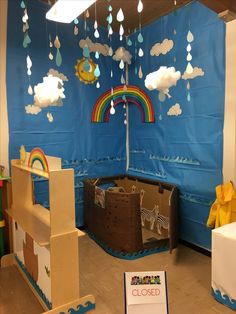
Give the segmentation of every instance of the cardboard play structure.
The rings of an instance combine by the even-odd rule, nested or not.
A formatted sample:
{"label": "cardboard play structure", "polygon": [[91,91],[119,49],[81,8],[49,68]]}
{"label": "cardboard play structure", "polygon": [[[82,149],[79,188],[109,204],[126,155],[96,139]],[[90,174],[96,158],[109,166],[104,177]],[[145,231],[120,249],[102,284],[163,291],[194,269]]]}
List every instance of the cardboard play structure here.
{"label": "cardboard play structure", "polygon": [[122,258],[129,256],[139,257],[138,253],[143,252],[148,254],[150,250],[159,251],[176,248],[178,240],[178,189],[173,185],[163,182],[129,176],[119,176],[117,177],[109,177],[85,180],[85,184],[84,189],[85,193],[84,197],[85,203],[85,224],[86,228],[92,237],[104,248],[112,254]]}
{"label": "cardboard play structure", "polygon": [[[94,298],[91,294],[80,299],[79,290],[79,237],[84,234],[75,227],[74,190],[74,169],[61,169],[61,159],[47,156],[39,149],[34,149],[30,154],[21,151],[21,160],[12,160],[11,164],[12,184],[12,208],[7,211],[12,220],[12,224],[14,248],[14,254],[4,256],[2,259],[2,267],[14,263],[17,267],[42,305],[46,313],[68,313],[68,309],[74,309],[74,311],[83,310],[83,313],[88,312],[93,312],[95,307],[95,302]],[[48,179],[50,211],[38,204],[34,204],[32,176],[36,175]]]}

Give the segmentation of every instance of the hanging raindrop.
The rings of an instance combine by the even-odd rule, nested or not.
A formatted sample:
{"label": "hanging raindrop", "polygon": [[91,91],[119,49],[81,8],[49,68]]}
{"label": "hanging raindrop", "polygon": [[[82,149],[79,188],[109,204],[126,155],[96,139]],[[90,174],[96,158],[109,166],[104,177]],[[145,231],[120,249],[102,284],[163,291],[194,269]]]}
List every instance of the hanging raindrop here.
{"label": "hanging raindrop", "polygon": [[100,38],[98,37],[100,36],[98,30],[96,29],[94,33],[94,37],[96,38]]}
{"label": "hanging raindrop", "polygon": [[90,17],[89,10],[87,10],[86,13],[86,18],[89,18]]}
{"label": "hanging raindrop", "polygon": [[31,40],[27,32],[25,36],[24,35],[23,46],[24,48],[28,48],[27,47],[31,42]]}
{"label": "hanging raindrop", "polygon": [[192,56],[189,52],[186,59],[188,60],[186,61],[191,61],[192,60]]}
{"label": "hanging raindrop", "polygon": [[176,29],[175,28],[173,32],[175,36],[177,33]]}
{"label": "hanging raindrop", "polygon": [[25,2],[24,4],[24,0],[23,2],[22,0],[20,5],[22,9],[25,9],[26,7]]}
{"label": "hanging raindrop", "polygon": [[78,28],[75,24],[74,29],[74,35],[77,36],[78,34],[79,29]]}
{"label": "hanging raindrop", "polygon": [[54,58],[52,53],[50,52],[48,56],[49,59],[52,60],[54,59],[52,58]]}
{"label": "hanging raindrop", "polygon": [[86,46],[88,45],[84,46],[83,51],[83,55],[85,58],[89,58],[90,56],[90,52],[88,46]]}
{"label": "hanging raindrop", "polygon": [[55,48],[59,49],[61,46],[60,41],[57,35],[54,41],[54,44]]}
{"label": "hanging raindrop", "polygon": [[144,53],[142,49],[143,48],[139,48],[138,56],[141,57],[145,56],[144,55]]}
{"label": "hanging raindrop", "polygon": [[122,36],[123,36],[124,32],[124,29],[122,24],[120,24],[119,35]]}
{"label": "hanging raindrop", "polygon": [[188,44],[186,49],[188,53],[189,52],[190,52],[192,48],[190,44]]}
{"label": "hanging raindrop", "polygon": [[112,7],[113,6],[109,5],[108,10],[110,12],[112,12]]}
{"label": "hanging raindrop", "polygon": [[29,85],[28,89],[28,93],[29,95],[33,95],[33,90],[31,85]]}
{"label": "hanging raindrop", "polygon": [[121,84],[125,84],[125,79],[122,73],[121,80]]}
{"label": "hanging raindrop", "polygon": [[99,52],[97,50],[95,53],[95,58],[98,59],[99,59]]}
{"label": "hanging raindrop", "polygon": [[118,22],[122,22],[124,19],[124,15],[122,9],[120,8],[117,14],[117,18],[116,16]]}
{"label": "hanging raindrop", "polygon": [[121,34],[120,39],[121,42],[123,40],[123,36]]}
{"label": "hanging raindrop", "polygon": [[61,66],[62,62],[62,57],[59,49],[57,49],[56,60],[56,64],[58,67]]}
{"label": "hanging raindrop", "polygon": [[79,22],[78,18],[75,18],[74,20],[74,24],[76,24],[76,26]]}
{"label": "hanging raindrop", "polygon": [[190,30],[189,29],[187,36],[187,41],[190,43],[194,41],[194,37]]}
{"label": "hanging raindrop", "polygon": [[99,77],[101,73],[100,72],[99,66],[97,64],[96,67],[94,71],[94,75],[97,77]]}
{"label": "hanging raindrop", "polygon": [[111,102],[110,114],[114,115],[115,113],[114,102],[112,99]]}
{"label": "hanging raindrop", "polygon": [[164,102],[166,98],[165,94],[163,92],[159,92],[159,93],[158,97],[159,101]]}
{"label": "hanging raindrop", "polygon": [[113,71],[111,70],[110,76],[112,79],[113,75]]}
{"label": "hanging raindrop", "polygon": [[110,13],[107,18],[107,21],[110,25],[112,23],[113,19],[112,14]]}
{"label": "hanging raindrop", "polygon": [[109,47],[108,54],[110,56],[114,55],[113,54],[113,50],[112,47]]}
{"label": "hanging raindrop", "polygon": [[85,72],[90,72],[90,64],[88,60],[86,59],[83,65],[83,68]]}
{"label": "hanging raindrop", "polygon": [[143,78],[143,74],[141,65],[140,64],[138,75],[138,76],[141,80]]}
{"label": "hanging raindrop", "polygon": [[143,4],[141,0],[139,0],[138,6],[137,9],[138,13],[141,13],[143,10]]}
{"label": "hanging raindrop", "polygon": [[161,113],[159,116],[159,120],[161,121],[163,119]]}
{"label": "hanging raindrop", "polygon": [[123,59],[121,59],[119,64],[119,68],[122,69],[124,69],[124,63]]}
{"label": "hanging raindrop", "polygon": [[191,100],[191,96],[189,92],[187,95],[187,101],[190,102]]}
{"label": "hanging raindrop", "polygon": [[98,27],[97,19],[96,21],[95,19],[94,25],[94,29],[97,29]]}
{"label": "hanging raindrop", "polygon": [[108,34],[111,35],[113,34],[113,30],[111,26],[109,25],[110,26],[109,29]]}
{"label": "hanging raindrop", "polygon": [[130,37],[127,42],[128,47],[129,46],[132,46],[132,40],[131,42]]}
{"label": "hanging raindrop", "polygon": [[188,80],[187,85],[187,89],[190,90],[190,82]]}
{"label": "hanging raindrop", "polygon": [[98,82],[97,81],[96,86],[97,89],[100,88],[100,83]]}
{"label": "hanging raindrop", "polygon": [[137,39],[139,43],[143,43],[143,37],[141,33],[142,32],[140,32],[137,38]]}
{"label": "hanging raindrop", "polygon": [[127,124],[127,120],[125,118],[124,123],[126,126]]}
{"label": "hanging raindrop", "polygon": [[186,73],[189,74],[193,73],[193,68],[190,62],[188,62],[186,69]]}

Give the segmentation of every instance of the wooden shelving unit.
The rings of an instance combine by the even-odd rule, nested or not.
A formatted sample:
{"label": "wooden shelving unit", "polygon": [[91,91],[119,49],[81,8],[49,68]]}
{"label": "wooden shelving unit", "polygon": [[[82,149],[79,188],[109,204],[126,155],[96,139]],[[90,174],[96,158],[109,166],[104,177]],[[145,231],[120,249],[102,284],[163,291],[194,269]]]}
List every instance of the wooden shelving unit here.
{"label": "wooden shelving unit", "polygon": [[[87,306],[88,312],[94,312],[95,302],[93,296],[89,295],[82,298],[79,297],[79,238],[84,233],[75,228],[75,218],[74,175],[74,169],[61,169],[61,159],[44,155],[48,162],[48,167],[47,171],[28,165],[31,156],[27,152],[27,157],[24,163],[20,160],[12,160],[11,166],[12,180],[12,208],[7,211],[13,222],[14,253],[13,260],[27,281],[47,313],[68,313],[67,311],[72,308],[77,310],[81,306],[84,310]],[[34,204],[32,174],[43,177],[48,179],[49,184],[49,210],[38,204]],[[2,261],[2,265],[7,264],[10,259],[7,255]]]}

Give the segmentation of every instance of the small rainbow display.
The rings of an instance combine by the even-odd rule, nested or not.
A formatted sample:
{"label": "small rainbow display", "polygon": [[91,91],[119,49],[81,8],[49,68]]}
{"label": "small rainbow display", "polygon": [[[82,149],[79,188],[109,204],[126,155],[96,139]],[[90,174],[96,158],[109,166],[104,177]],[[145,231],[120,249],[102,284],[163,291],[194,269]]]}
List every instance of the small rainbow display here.
{"label": "small rainbow display", "polygon": [[29,167],[33,168],[33,164],[37,161],[41,164],[42,168],[45,172],[49,172],[49,168],[47,160],[45,155],[42,149],[38,148],[34,148],[31,152],[28,161],[28,167]]}
{"label": "small rainbow display", "polygon": [[123,85],[114,87],[112,96],[110,90],[106,91],[97,101],[94,107],[92,114],[92,122],[100,123],[103,122],[108,122],[109,120],[111,104],[111,100],[113,100],[115,106],[121,103],[124,104],[125,102],[123,98],[125,96],[128,103],[132,103],[139,108],[141,115],[141,121],[145,123],[154,123],[155,121],[153,106],[149,97],[143,90],[136,86],[128,85],[126,90],[124,90],[124,86]]}

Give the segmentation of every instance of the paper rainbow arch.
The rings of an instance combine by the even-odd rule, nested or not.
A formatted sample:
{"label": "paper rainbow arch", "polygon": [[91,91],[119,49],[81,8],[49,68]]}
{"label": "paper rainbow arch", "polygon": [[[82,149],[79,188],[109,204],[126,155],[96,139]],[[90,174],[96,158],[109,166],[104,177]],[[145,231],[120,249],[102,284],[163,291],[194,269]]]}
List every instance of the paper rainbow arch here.
{"label": "paper rainbow arch", "polygon": [[132,103],[138,107],[141,113],[141,121],[145,123],[151,123],[155,122],[154,112],[153,107],[151,101],[149,97],[143,90],[136,86],[128,85],[126,90],[124,90],[124,86],[122,85],[114,88],[112,96],[110,90],[106,91],[97,101],[93,109],[92,116],[92,122],[99,123],[104,122],[108,122],[109,120],[111,104],[111,100],[115,101],[114,102],[114,106],[125,102],[123,98],[125,96],[128,103]]}
{"label": "paper rainbow arch", "polygon": [[31,152],[29,156],[28,163],[28,167],[29,167],[33,168],[33,164],[37,161],[41,164],[42,168],[45,172],[49,172],[49,168],[47,160],[45,155],[42,149],[38,148],[34,148]]}

